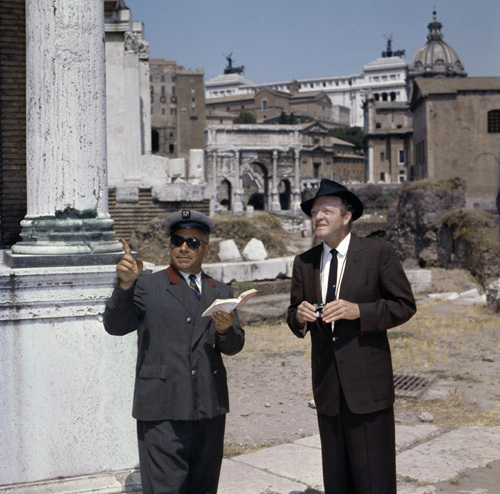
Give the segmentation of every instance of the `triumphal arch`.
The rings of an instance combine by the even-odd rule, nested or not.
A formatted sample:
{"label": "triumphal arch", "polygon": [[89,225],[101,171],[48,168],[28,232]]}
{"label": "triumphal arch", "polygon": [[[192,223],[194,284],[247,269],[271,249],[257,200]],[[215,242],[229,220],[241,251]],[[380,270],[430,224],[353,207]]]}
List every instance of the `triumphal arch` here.
{"label": "triumphal arch", "polygon": [[206,148],[208,168],[208,180],[216,195],[216,208],[220,210],[226,209],[237,215],[242,214],[247,205],[254,205],[258,209],[276,212],[283,210],[300,211],[301,193],[300,168],[301,138],[301,125],[211,125],[206,128],[207,138]]}

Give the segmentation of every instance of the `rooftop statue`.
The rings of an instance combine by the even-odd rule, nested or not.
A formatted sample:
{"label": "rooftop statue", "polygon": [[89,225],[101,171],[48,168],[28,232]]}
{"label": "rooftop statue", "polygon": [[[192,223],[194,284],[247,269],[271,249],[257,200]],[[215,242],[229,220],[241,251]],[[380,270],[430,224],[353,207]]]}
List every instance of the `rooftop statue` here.
{"label": "rooftop statue", "polygon": [[385,58],[403,56],[405,56],[405,50],[398,50],[393,52],[392,49],[392,36],[393,35],[389,36],[384,35],[387,41],[387,50],[382,52],[382,57]]}
{"label": "rooftop statue", "polygon": [[234,74],[232,73],[240,74],[244,72],[244,66],[234,67],[233,68],[232,52],[228,55],[223,54],[228,62],[228,64],[224,70],[224,74]]}

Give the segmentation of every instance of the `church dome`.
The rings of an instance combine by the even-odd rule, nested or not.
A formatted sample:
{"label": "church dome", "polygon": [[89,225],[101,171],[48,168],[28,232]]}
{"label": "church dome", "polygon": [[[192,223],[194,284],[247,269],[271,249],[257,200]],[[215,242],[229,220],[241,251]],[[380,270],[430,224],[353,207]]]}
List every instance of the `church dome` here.
{"label": "church dome", "polygon": [[413,78],[416,77],[463,77],[467,76],[462,63],[458,54],[453,48],[443,41],[443,35],[441,31],[442,25],[436,18],[436,13],[434,10],[433,15],[433,21],[428,24],[429,33],[427,36],[428,42],[415,53],[409,66],[409,76]]}

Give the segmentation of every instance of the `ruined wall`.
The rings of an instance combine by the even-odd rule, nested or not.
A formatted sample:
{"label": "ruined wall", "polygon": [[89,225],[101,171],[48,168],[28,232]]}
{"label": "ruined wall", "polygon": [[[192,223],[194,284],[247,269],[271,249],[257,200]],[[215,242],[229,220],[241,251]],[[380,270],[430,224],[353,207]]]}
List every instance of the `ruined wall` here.
{"label": "ruined wall", "polygon": [[446,268],[459,268],[468,270],[484,286],[500,278],[500,244],[498,219],[493,213],[475,209],[464,209],[453,210],[442,218],[442,225],[439,231],[437,248],[439,261]]}
{"label": "ruined wall", "polygon": [[392,243],[403,260],[417,260],[421,267],[438,265],[438,234],[443,216],[448,212],[465,206],[465,182],[460,178],[442,180],[434,180],[428,179],[404,184],[400,190],[399,197],[388,210],[386,238]]}

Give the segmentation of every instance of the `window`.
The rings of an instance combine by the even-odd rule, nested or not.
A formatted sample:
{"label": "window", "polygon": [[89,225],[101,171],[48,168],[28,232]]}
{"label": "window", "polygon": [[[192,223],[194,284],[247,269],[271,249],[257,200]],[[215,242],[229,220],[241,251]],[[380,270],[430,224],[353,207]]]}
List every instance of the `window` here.
{"label": "window", "polygon": [[400,165],[404,165],[405,163],[405,153],[404,149],[400,149],[398,152],[398,162]]}
{"label": "window", "polygon": [[261,107],[262,105],[262,110],[267,110],[268,108],[268,101],[264,99],[263,101],[262,99],[262,102]]}
{"label": "window", "polygon": [[488,133],[499,133],[500,131],[500,110],[492,110],[488,112]]}
{"label": "window", "polygon": [[385,156],[384,152],[381,152],[380,155],[380,160],[383,161],[385,160]]}
{"label": "window", "polygon": [[313,173],[313,177],[315,178],[319,178],[319,173],[321,165],[321,163],[313,163],[313,168],[314,166]]}

